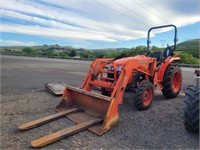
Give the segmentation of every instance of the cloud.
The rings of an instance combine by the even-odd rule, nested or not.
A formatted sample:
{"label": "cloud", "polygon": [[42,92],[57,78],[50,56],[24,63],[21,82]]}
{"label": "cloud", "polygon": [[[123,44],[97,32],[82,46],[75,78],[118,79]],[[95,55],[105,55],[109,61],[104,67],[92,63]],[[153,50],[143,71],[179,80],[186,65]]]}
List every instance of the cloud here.
{"label": "cloud", "polygon": [[172,13],[178,14],[189,15],[196,15],[200,13],[200,8],[199,10],[200,2],[199,0],[173,0],[174,1],[170,0],[166,0],[168,1],[163,1],[163,4],[169,6],[171,9]]}
{"label": "cloud", "polygon": [[[4,19],[1,23],[2,32],[16,33],[41,36],[45,37],[58,38],[69,40],[97,41],[110,42],[117,42],[142,38],[146,37],[146,33],[149,28],[153,26],[168,24],[174,24],[179,27],[189,25],[200,21],[199,11],[197,7],[189,8],[189,6],[196,4],[196,0],[192,0],[193,1],[187,8],[187,3],[177,0],[160,1],[152,0],[112,0],[93,0],[95,1],[87,0],[84,1],[72,0],[65,1],[61,0],[55,1],[43,0],[39,1],[23,0],[6,0],[6,2],[0,4],[1,11],[1,15]],[[160,30],[163,32],[170,30],[170,29]]]}
{"label": "cloud", "polygon": [[6,40],[0,39],[0,45],[3,46],[8,46],[6,45],[13,46],[28,46],[39,45],[36,43],[31,41],[27,42],[18,41],[14,40]]}
{"label": "cloud", "polygon": [[115,41],[114,39],[106,38],[105,36],[101,35],[89,34],[91,33],[84,34],[81,32],[68,31],[60,29],[56,29],[48,28],[37,26],[31,26],[19,25],[15,24],[13,27],[13,25],[5,24],[0,25],[2,26],[4,32],[17,33],[21,33],[30,35],[34,35],[48,37],[60,38],[67,39],[74,39],[93,40],[109,42],[113,42]]}

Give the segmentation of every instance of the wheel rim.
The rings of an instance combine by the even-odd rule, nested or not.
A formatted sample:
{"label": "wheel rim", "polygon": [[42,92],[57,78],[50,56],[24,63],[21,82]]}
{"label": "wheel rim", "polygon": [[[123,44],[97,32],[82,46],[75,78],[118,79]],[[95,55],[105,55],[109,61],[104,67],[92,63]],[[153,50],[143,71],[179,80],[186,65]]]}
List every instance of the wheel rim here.
{"label": "wheel rim", "polygon": [[142,96],[142,100],[144,105],[147,106],[151,103],[153,97],[153,93],[152,89],[146,89],[143,94]]}
{"label": "wheel rim", "polygon": [[179,72],[175,72],[172,78],[172,89],[175,93],[179,91],[181,84],[181,76]]}

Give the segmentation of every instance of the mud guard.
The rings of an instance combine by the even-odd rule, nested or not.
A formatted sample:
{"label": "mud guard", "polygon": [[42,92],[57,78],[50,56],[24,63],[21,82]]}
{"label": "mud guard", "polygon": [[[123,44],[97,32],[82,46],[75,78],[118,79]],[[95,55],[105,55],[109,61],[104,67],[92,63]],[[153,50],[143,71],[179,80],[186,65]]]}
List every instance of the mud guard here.
{"label": "mud guard", "polygon": [[181,59],[178,57],[168,57],[161,65],[159,70],[158,73],[158,81],[161,82],[163,81],[164,74],[167,68],[173,61],[177,61]]}

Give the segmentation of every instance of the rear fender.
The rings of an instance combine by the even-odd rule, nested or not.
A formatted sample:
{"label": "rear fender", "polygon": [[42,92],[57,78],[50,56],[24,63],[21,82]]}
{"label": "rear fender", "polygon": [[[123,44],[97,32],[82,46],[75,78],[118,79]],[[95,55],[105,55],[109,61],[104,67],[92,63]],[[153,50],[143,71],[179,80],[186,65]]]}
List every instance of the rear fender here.
{"label": "rear fender", "polygon": [[180,57],[169,57],[163,62],[162,63],[158,72],[158,82],[163,82],[164,74],[167,68],[173,61],[177,61],[180,60]]}

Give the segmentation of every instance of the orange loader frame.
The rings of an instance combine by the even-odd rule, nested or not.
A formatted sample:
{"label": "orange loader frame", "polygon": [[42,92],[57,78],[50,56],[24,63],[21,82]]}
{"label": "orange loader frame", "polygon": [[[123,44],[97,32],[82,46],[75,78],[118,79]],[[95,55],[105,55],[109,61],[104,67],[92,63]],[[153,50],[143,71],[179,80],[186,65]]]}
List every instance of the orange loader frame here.
{"label": "orange loader frame", "polygon": [[[95,117],[100,117],[104,120],[103,125],[99,128],[91,131],[99,135],[100,135],[108,130],[118,122],[119,118],[118,109],[118,105],[123,103],[123,95],[127,85],[132,81],[132,79],[136,73],[140,72],[145,75],[145,79],[148,80],[153,79],[153,83],[155,87],[159,85],[161,91],[163,87],[162,85],[164,73],[169,64],[174,61],[181,59],[177,57],[170,57],[166,59],[164,63],[161,64],[160,69],[156,68],[157,63],[156,58],[151,58],[143,55],[139,55],[134,57],[125,58],[124,61],[126,61],[122,67],[119,77],[117,79],[116,69],[109,71],[105,69],[107,65],[116,66],[115,62],[112,61],[112,59],[97,59],[92,63],[88,72],[85,78],[82,83],[81,87],[79,91],[75,88],[68,86],[65,88],[64,93],[62,99],[62,104],[58,106],[58,108],[63,108],[63,106],[71,107],[75,105],[88,110],[89,114],[94,114],[90,112],[94,112],[98,115]],[[94,86],[105,88],[110,91],[112,91],[108,101],[106,96],[98,95],[97,93],[91,92]],[[113,79],[103,76],[109,73],[115,74]],[[95,99],[99,99],[94,101],[94,96],[96,96]],[[89,95],[85,97],[85,95]],[[111,81],[113,82],[108,82]]]}

